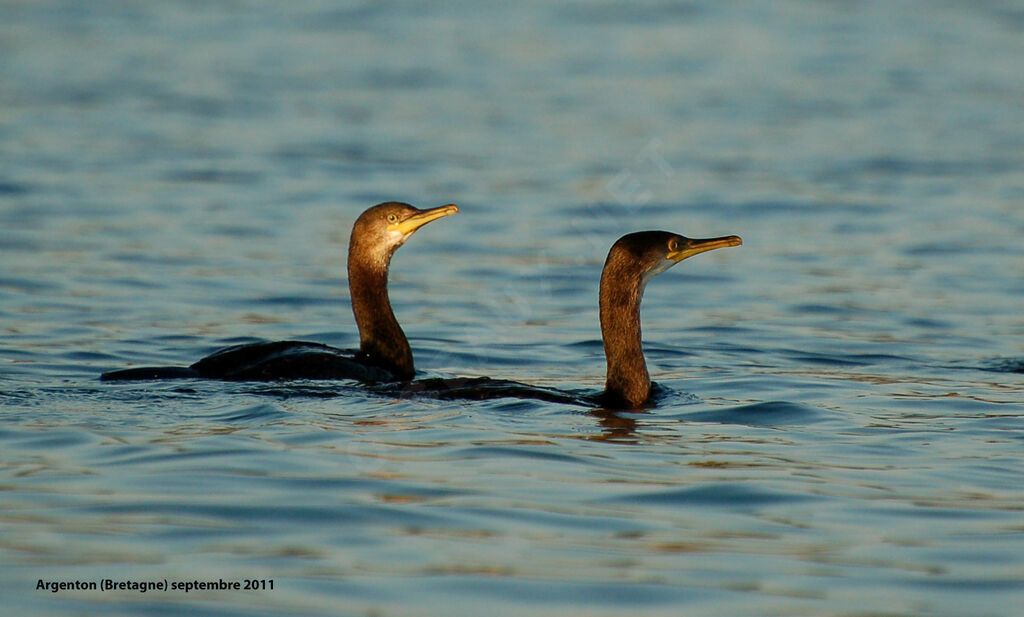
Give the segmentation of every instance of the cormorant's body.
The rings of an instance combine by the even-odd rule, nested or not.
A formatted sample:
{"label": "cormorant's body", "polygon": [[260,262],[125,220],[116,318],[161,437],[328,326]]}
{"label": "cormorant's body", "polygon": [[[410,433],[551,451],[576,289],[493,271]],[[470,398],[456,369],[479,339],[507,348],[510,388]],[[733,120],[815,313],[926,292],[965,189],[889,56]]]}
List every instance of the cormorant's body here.
{"label": "cormorant's body", "polygon": [[360,335],[360,349],[354,354],[322,344],[300,341],[262,342],[233,346],[214,353],[188,367],[145,367],[108,372],[102,375],[103,380],[120,380],[194,378],[261,381],[283,379],[354,379],[362,381],[410,381],[415,373],[412,353],[407,339],[395,317],[389,300],[387,286],[389,265],[392,255],[417,229],[429,222],[459,212],[455,204],[424,210],[399,202],[387,202],[366,210],[354,224],[349,247],[348,264],[349,286],[354,316]]}

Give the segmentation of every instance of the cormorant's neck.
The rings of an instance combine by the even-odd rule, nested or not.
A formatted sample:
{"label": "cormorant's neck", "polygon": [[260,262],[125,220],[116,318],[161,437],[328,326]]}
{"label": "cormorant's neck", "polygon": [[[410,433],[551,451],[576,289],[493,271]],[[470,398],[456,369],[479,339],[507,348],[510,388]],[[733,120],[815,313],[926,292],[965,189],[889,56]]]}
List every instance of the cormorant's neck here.
{"label": "cormorant's neck", "polygon": [[388,296],[388,272],[391,254],[376,255],[357,242],[353,242],[350,246],[348,266],[349,284],[353,312],[360,335],[359,357],[368,363],[391,371],[398,379],[412,379],[415,373],[412,352],[406,337],[394,315]]}
{"label": "cormorant's neck", "polygon": [[640,318],[640,307],[645,281],[639,272],[620,263],[610,257],[602,273],[600,288],[600,320],[607,363],[607,376],[604,397],[610,404],[633,408],[642,406],[650,396],[651,384],[642,349]]}

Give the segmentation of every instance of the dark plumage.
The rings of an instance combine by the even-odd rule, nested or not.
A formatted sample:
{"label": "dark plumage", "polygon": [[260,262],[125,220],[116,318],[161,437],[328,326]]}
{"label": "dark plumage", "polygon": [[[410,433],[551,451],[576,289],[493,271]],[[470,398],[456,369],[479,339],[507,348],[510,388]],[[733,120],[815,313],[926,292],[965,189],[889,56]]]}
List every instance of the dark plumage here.
{"label": "dark plumage", "polygon": [[390,260],[395,251],[419,228],[432,221],[458,212],[458,207],[452,204],[423,211],[405,203],[387,202],[365,210],[354,224],[349,246],[348,265],[349,285],[353,312],[360,335],[360,349],[354,354],[322,344],[300,341],[263,342],[238,345],[221,350],[187,367],[146,367],[107,372],[100,377],[104,380],[119,380],[197,378],[236,380],[317,379],[356,379],[362,381],[402,381],[412,379],[415,372],[412,353],[407,339],[396,319],[389,301],[387,285]]}

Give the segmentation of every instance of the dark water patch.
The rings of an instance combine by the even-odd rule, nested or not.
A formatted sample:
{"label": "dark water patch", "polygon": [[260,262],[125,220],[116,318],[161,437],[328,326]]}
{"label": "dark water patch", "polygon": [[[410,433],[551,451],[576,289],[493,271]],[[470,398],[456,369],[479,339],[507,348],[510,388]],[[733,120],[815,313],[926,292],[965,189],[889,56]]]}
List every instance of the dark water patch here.
{"label": "dark water patch", "polygon": [[943,178],[956,177],[970,177],[994,173],[1004,173],[1017,170],[1019,166],[1014,160],[998,158],[983,158],[958,160],[948,159],[915,159],[887,156],[866,158],[858,162],[855,168],[867,173],[900,176],[917,176]]}
{"label": "dark water patch", "polygon": [[20,251],[32,251],[41,250],[44,246],[43,242],[27,232],[22,231],[6,230],[4,234],[0,237],[0,249],[11,252]]}
{"label": "dark water patch", "polygon": [[295,525],[309,524],[322,525],[364,524],[369,525],[412,525],[441,527],[446,524],[447,519],[412,508],[393,508],[363,504],[340,503],[334,506],[310,505],[286,505],[265,503],[257,506],[235,503],[199,503],[187,500],[177,500],[172,503],[145,502],[139,503],[117,503],[81,506],[75,509],[84,512],[105,515],[156,515],[174,517],[190,516],[223,521],[247,526],[255,524],[279,525],[283,520]]}
{"label": "dark water patch", "polygon": [[837,305],[832,305],[805,303],[791,306],[789,310],[794,312],[808,314],[822,314],[826,315],[845,314],[852,313],[848,307]]}
{"label": "dark water patch", "polygon": [[345,396],[359,395],[365,391],[362,386],[355,384],[346,384],[331,380],[326,381],[306,380],[289,380],[290,381],[264,383],[260,382],[238,382],[231,385],[241,393],[285,399],[299,398],[318,399],[330,399]]}
{"label": "dark water patch", "polygon": [[858,512],[870,518],[875,518],[879,516],[904,518],[920,521],[924,523],[930,520],[1003,520],[1013,517],[1012,513],[1004,511],[988,509],[988,505],[983,501],[977,502],[978,506],[972,507],[969,502],[965,502],[963,507],[952,507],[929,503],[925,499],[918,503],[910,505],[899,503],[874,507],[855,507],[850,512]]}
{"label": "dark water patch", "polygon": [[[273,153],[277,159],[301,161],[311,159],[317,159],[333,161],[343,161],[366,162],[371,161],[374,156],[369,146],[363,142],[309,142],[280,147]],[[371,200],[366,203],[374,202]]]}
{"label": "dark water patch", "polygon": [[845,355],[856,362],[860,362],[866,365],[874,365],[890,363],[920,363],[919,359],[912,356],[894,354],[872,353],[853,353]]}
{"label": "dark water patch", "polygon": [[169,282],[157,280],[153,278],[129,277],[117,277],[115,278],[106,279],[106,283],[118,288],[137,289],[151,290],[167,288]]}
{"label": "dark water patch", "polygon": [[834,225],[832,229],[833,233],[837,235],[864,234],[879,234],[887,230],[886,225],[881,222],[853,221],[843,221]]}
{"label": "dark water patch", "polygon": [[620,496],[609,501],[616,502],[660,506],[683,507],[690,506],[720,508],[739,511],[754,511],[766,507],[807,502],[821,499],[811,495],[768,490],[740,483],[714,483],[666,491],[638,493]]}
{"label": "dark water patch", "polygon": [[272,238],[277,236],[273,230],[252,226],[234,224],[232,225],[218,225],[207,228],[206,233],[212,235],[251,239],[256,238]]}
{"label": "dark water patch", "polygon": [[971,370],[979,370],[998,373],[1020,373],[1024,374],[1024,358],[1010,357],[1003,357],[999,358],[990,358],[979,362],[965,361],[948,364],[943,366],[950,369]]}
{"label": "dark water patch", "polygon": [[200,183],[223,184],[252,185],[256,184],[265,177],[263,173],[215,169],[192,169],[168,172],[163,175],[164,179],[169,182],[180,183]]}
{"label": "dark water patch", "polygon": [[147,111],[159,114],[168,112],[182,114],[186,116],[212,120],[222,120],[230,118],[241,118],[245,117],[254,118],[266,114],[268,109],[265,103],[255,99],[246,99],[239,97],[218,97],[199,94],[183,94],[155,88],[145,93],[152,108]]}
{"label": "dark water patch", "polygon": [[147,339],[126,339],[126,342],[134,345],[151,345],[154,343],[160,343],[166,346],[173,347],[186,346],[201,345],[201,338],[193,334],[169,333],[160,332]]}
{"label": "dark water patch", "polygon": [[0,180],[0,197],[12,197],[25,195],[31,192],[32,188],[30,185],[21,183]]}
{"label": "dark water patch", "polygon": [[581,457],[554,452],[538,447],[477,446],[470,448],[459,449],[451,452],[452,457],[460,460],[489,459],[522,458],[534,460],[551,461],[589,465],[594,462]]}
{"label": "dark water patch", "polygon": [[59,451],[64,449],[95,444],[100,439],[89,432],[76,429],[50,428],[43,430],[34,430],[22,432],[16,431],[8,431],[0,432],[0,440],[5,441],[5,449],[9,450],[14,449],[43,452],[50,451]]}
{"label": "dark water patch", "polygon": [[[987,370],[992,370],[1001,372],[1024,373],[1024,358],[1007,358],[993,361],[987,365]],[[984,363],[982,367],[986,367]]]}
{"label": "dark water patch", "polygon": [[957,260],[962,260],[965,255],[989,255],[1015,257],[1019,254],[1019,247],[1006,245],[1000,246],[980,240],[973,242],[966,240],[954,240],[932,241],[914,244],[902,249],[902,253],[909,256],[933,258],[945,258]]}
{"label": "dark water patch", "polygon": [[[1024,591],[1024,580],[1017,578],[986,579],[946,576],[942,576],[935,579],[917,579],[905,582],[908,586],[924,588],[937,591],[950,592],[961,594],[968,593],[976,593],[985,594],[997,592],[1006,593]],[[964,556],[958,556],[961,560]]]}
{"label": "dark water patch", "polygon": [[545,409],[547,406],[540,402],[535,400],[508,398],[510,399],[504,399],[492,401],[488,406],[490,410],[503,413],[523,413]]}
{"label": "dark water patch", "polygon": [[648,530],[649,525],[643,521],[591,514],[578,511],[573,515],[556,507],[548,509],[536,503],[531,508],[515,507],[507,508],[482,506],[459,508],[459,513],[489,521],[496,521],[504,531],[511,531],[520,526],[535,525],[545,528],[575,532],[585,530],[589,533],[639,534]]}
{"label": "dark water patch", "polygon": [[415,340],[419,341],[424,345],[430,345],[446,347],[455,347],[463,343],[459,339],[443,337],[436,335],[419,335]]}
{"label": "dark water patch", "polygon": [[[419,205],[419,200],[415,194],[397,194],[392,191],[383,190],[379,191],[355,191],[346,194],[347,200],[352,203],[369,205],[391,201],[397,201],[409,203],[413,205]],[[464,241],[454,243],[461,248],[465,247]],[[463,207],[464,203],[459,203],[460,209],[467,210]]]}
{"label": "dark water patch", "polygon": [[108,353],[91,351],[80,351],[79,350],[66,352],[61,354],[60,357],[67,360],[94,362],[107,362],[111,360],[112,356]]}
{"label": "dark water patch", "polygon": [[692,404],[701,400],[699,396],[691,392],[675,389],[658,382],[652,382],[651,392],[651,396],[656,406],[668,407],[669,406]]}
{"label": "dark water patch", "polygon": [[991,17],[1001,26],[1016,31],[1024,31],[1024,9],[1008,6],[1006,7],[994,7],[990,12]]}
{"label": "dark water patch", "polygon": [[906,362],[913,360],[909,357],[892,354],[872,353],[845,353],[839,354],[804,351],[805,350],[776,350],[777,354],[799,363],[825,367],[864,367],[896,362]]}
{"label": "dark water patch", "polygon": [[529,357],[537,354],[521,355],[516,355],[512,349],[499,350],[474,347],[469,351],[456,351],[452,350],[434,351],[434,359],[441,359],[447,363],[463,366],[486,371],[488,367],[523,367],[545,363],[545,359],[538,357]]}
{"label": "dark water patch", "polygon": [[517,363],[507,360],[503,362],[498,358],[487,355],[485,350],[473,351],[471,347],[469,351],[458,351],[463,346],[453,346],[441,350],[418,347],[414,343],[413,346],[417,366],[429,366],[443,364],[448,366],[469,367],[483,371],[488,367],[507,365],[523,365],[523,362]]}
{"label": "dark water patch", "polygon": [[[865,176],[885,179],[894,182],[904,179],[918,178],[932,180],[952,180],[962,178],[1007,173],[1018,167],[1015,162],[1007,158],[979,157],[975,159],[954,160],[950,159],[915,159],[898,157],[880,156],[851,161],[845,161],[832,164],[815,172],[813,177],[817,181],[825,183],[840,183],[862,184]],[[896,191],[898,185],[892,185],[891,190]]]}
{"label": "dark water patch", "polygon": [[[147,448],[135,454],[125,454],[115,463],[120,466],[128,466],[141,468],[148,465],[154,465],[161,470],[185,473],[198,467],[208,473],[230,471],[240,467],[246,459],[260,456],[260,452],[247,447],[220,445],[216,447],[205,447],[200,450],[181,451],[175,450],[158,450]],[[215,461],[223,461],[224,467],[213,467]],[[206,426],[200,430],[213,431],[212,427]]]}
{"label": "dark water patch", "polygon": [[108,443],[87,453],[86,458],[89,463],[95,465],[110,465],[115,467],[135,463],[153,454],[153,445],[148,443]]}
{"label": "dark water patch", "polygon": [[[271,155],[277,159],[291,164],[313,161],[343,165],[348,164],[352,173],[364,172],[367,167],[377,167],[393,171],[409,171],[425,169],[436,164],[419,144],[395,144],[391,147],[383,150],[375,148],[364,142],[343,142],[321,141],[292,144],[280,147]],[[374,203],[396,199],[395,194],[370,194],[362,193],[368,197],[358,200],[367,203]],[[368,195],[379,195],[371,199]]]}
{"label": "dark water patch", "polygon": [[[721,345],[725,348],[729,348],[732,344],[724,341],[719,341],[718,337],[725,339],[730,337],[740,339],[758,334],[761,330],[742,325],[707,325],[705,326],[694,326],[685,328],[683,332],[690,332],[698,334],[714,335],[710,338],[716,342],[708,344],[711,345]],[[755,348],[743,347],[737,347],[734,349],[746,350]]]}
{"label": "dark water patch", "polygon": [[[0,416],[4,420],[11,420],[11,415],[16,408],[29,408],[39,404],[39,392],[33,389],[13,388],[14,389],[0,388],[0,402],[5,408],[5,415]],[[12,371],[6,370],[0,373],[0,380],[7,381],[13,379],[17,374]]]}
{"label": "dark water patch", "polygon": [[797,362],[829,367],[853,367],[864,366],[865,363],[844,355],[842,356],[829,354],[813,353],[792,351],[785,354],[788,358]]}
{"label": "dark water patch", "polygon": [[570,349],[580,349],[591,353],[598,352],[603,353],[603,341],[600,339],[590,339],[568,343],[564,346]]}
{"label": "dark water patch", "polygon": [[905,325],[918,328],[932,330],[947,330],[955,328],[957,325],[950,321],[933,318],[919,317],[913,317],[904,319]]}
{"label": "dark water patch", "polygon": [[[452,344],[426,343],[422,337],[413,337],[412,343],[417,365],[421,367],[435,367],[467,376],[467,374],[485,375],[493,371],[496,366],[513,366],[516,371],[503,371],[528,380],[538,372],[529,367],[547,367],[560,366],[567,362],[577,362],[579,357],[576,352],[567,349],[561,345],[542,343],[520,346],[487,346],[462,343]],[[449,377],[452,375],[438,373],[428,368],[424,368],[422,377]],[[513,355],[517,355],[519,359],[518,363],[507,360]]]}
{"label": "dark water patch", "polygon": [[687,22],[702,16],[706,11],[705,5],[692,2],[676,2],[665,4],[637,4],[603,1],[599,2],[561,5],[555,12],[559,20],[570,25],[582,24],[599,25],[620,25],[629,24],[641,26],[657,24]]}
{"label": "dark water patch", "polygon": [[421,67],[402,69],[392,69],[372,68],[363,72],[360,79],[365,86],[372,89],[387,90],[417,90],[443,87],[450,81],[447,75],[439,71]]}
{"label": "dark water patch", "polygon": [[[392,496],[405,496],[411,501],[428,501],[471,494],[475,492],[456,488],[434,485],[414,484],[391,479],[344,477],[269,476],[265,477],[247,479],[247,482],[256,482],[262,487],[292,491],[296,490],[311,491],[322,494],[383,493]],[[345,472],[343,468],[338,472]]]}
{"label": "dark water patch", "polygon": [[[708,271],[698,272],[690,271],[685,270],[675,270],[671,275],[671,281],[673,285],[689,289],[706,289],[732,282],[735,283],[741,280],[739,277],[723,272],[716,272]],[[656,291],[652,295],[667,293],[665,291]],[[673,306],[673,311],[677,308]]]}
{"label": "dark water patch", "polygon": [[641,206],[629,203],[611,202],[600,202],[591,204],[566,206],[563,210],[565,215],[576,219],[576,224],[584,224],[584,229],[591,230],[601,230],[610,222],[599,217],[606,217],[616,220],[626,217],[635,216],[641,212],[646,216],[667,215],[679,210],[678,205],[663,203],[646,203]]}
{"label": "dark water patch", "polygon": [[459,275],[468,280],[481,280],[485,281],[496,280],[500,281],[505,279],[509,273],[503,269],[491,267],[468,267],[459,270]]}
{"label": "dark water patch", "polygon": [[147,265],[165,266],[178,268],[184,266],[194,266],[209,267],[209,262],[207,258],[196,255],[174,254],[163,252],[157,254],[147,251],[127,252],[119,251],[105,255],[105,259],[131,264],[132,266]]}
{"label": "dark water patch", "polygon": [[19,277],[0,277],[0,289],[23,293],[36,293],[56,291],[64,288],[64,285],[45,280],[39,279]]}
{"label": "dark water patch", "polygon": [[[874,204],[845,202],[832,202],[765,200],[730,202],[708,200],[706,201],[688,202],[666,206],[676,213],[694,211],[702,214],[713,213],[719,214],[723,220],[739,220],[746,221],[769,218],[792,219],[798,220],[802,218],[827,220],[837,215],[849,215],[861,217],[879,216],[889,211],[892,207]],[[644,205],[645,212],[650,205]],[[742,234],[746,240],[747,235]]]}
{"label": "dark water patch", "polygon": [[732,407],[717,408],[705,411],[685,414],[680,417],[688,421],[743,425],[761,427],[777,427],[815,423],[825,419],[825,412],[807,405],[783,401],[772,401]]}
{"label": "dark water patch", "polygon": [[324,32],[333,33],[339,30],[364,29],[376,19],[388,13],[387,7],[371,3],[355,7],[334,7],[326,9],[302,12],[289,17],[300,29],[312,32]]}
{"label": "dark water patch", "polygon": [[478,577],[448,576],[437,580],[429,578],[434,594],[438,588],[459,597],[482,597],[488,602],[495,602],[501,605],[526,607],[532,605],[544,606],[546,611],[567,615],[579,613],[581,607],[593,606],[596,611],[603,613],[610,607],[619,607],[623,610],[672,604],[677,609],[699,600],[709,600],[717,595],[712,590],[644,582],[615,581],[602,583],[588,582],[528,580],[520,578],[508,578],[500,579],[492,576],[482,580]]}
{"label": "dark water patch", "polygon": [[261,305],[278,306],[300,308],[304,306],[335,305],[343,302],[338,298],[331,297],[282,295],[280,296],[266,296],[258,298],[240,298],[227,303],[233,305],[248,306]]}
{"label": "dark water patch", "polygon": [[276,405],[263,403],[236,410],[227,411],[209,416],[206,419],[210,421],[216,421],[230,423],[251,423],[257,421],[267,421],[289,416],[288,412]]}

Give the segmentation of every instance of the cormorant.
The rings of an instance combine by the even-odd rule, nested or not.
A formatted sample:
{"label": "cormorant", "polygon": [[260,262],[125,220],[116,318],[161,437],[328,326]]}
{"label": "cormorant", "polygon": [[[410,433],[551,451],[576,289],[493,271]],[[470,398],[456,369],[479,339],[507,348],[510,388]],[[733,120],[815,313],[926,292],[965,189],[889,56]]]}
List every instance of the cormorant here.
{"label": "cormorant", "polygon": [[710,250],[741,245],[742,239],[735,235],[706,239],[692,239],[666,231],[642,231],[621,236],[610,249],[602,272],[599,296],[601,330],[607,364],[606,389],[595,397],[534,386],[513,381],[479,378],[426,379],[404,384],[382,384],[380,391],[386,393],[420,394],[446,399],[471,399],[521,398],[591,406],[595,405],[608,409],[637,409],[651,403],[652,385],[642,350],[640,319],[640,306],[645,286],[651,278],[687,258]]}
{"label": "cormorant", "polygon": [[387,286],[389,266],[392,255],[417,229],[434,220],[457,213],[459,208],[453,204],[422,210],[405,203],[389,202],[376,205],[363,212],[354,223],[349,246],[348,275],[353,312],[360,336],[360,347],[355,354],[317,343],[297,341],[260,342],[237,345],[220,350],[187,367],[145,367],[106,372],[100,378],[104,380],[125,380],[191,378],[264,381],[282,379],[355,379],[363,381],[396,381],[411,380],[415,373],[412,353],[407,339],[395,317],[389,300]]}
{"label": "cormorant", "polygon": [[692,239],[673,233],[661,231],[643,231],[624,235],[610,249],[602,272],[599,296],[601,330],[607,365],[605,390],[598,398],[605,407],[634,408],[643,406],[651,398],[651,382],[642,350],[640,318],[640,305],[645,287],[650,278],[668,269],[682,260],[703,252],[742,244],[741,238],[735,235],[706,239]]}

